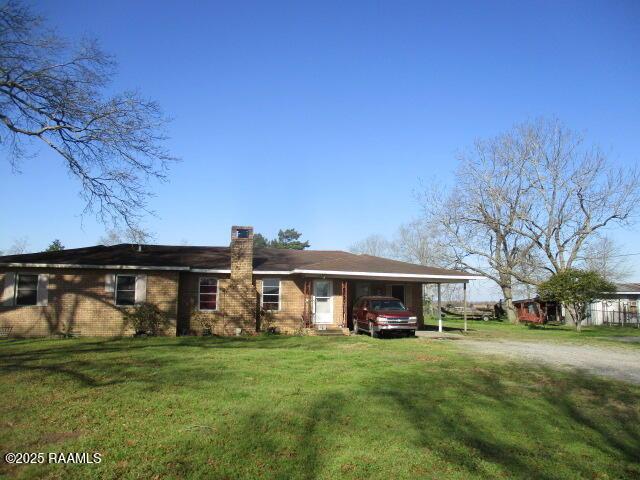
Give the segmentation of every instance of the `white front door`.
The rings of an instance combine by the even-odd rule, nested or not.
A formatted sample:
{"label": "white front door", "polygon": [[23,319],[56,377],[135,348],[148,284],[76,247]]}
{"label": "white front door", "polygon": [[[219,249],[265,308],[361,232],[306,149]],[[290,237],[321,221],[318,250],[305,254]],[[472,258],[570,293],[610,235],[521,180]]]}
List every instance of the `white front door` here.
{"label": "white front door", "polygon": [[314,300],[313,305],[314,323],[319,324],[329,324],[333,323],[333,311],[332,288],[332,282],[329,280],[316,280],[314,283]]}

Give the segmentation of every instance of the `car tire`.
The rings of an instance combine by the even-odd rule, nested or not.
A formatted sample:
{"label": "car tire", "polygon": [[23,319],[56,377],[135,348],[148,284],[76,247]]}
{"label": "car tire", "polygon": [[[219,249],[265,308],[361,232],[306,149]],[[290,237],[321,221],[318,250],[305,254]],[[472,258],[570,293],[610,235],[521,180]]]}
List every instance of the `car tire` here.
{"label": "car tire", "polygon": [[375,332],[373,326],[373,322],[370,321],[369,324],[369,332],[371,337],[374,338],[378,338],[379,334]]}

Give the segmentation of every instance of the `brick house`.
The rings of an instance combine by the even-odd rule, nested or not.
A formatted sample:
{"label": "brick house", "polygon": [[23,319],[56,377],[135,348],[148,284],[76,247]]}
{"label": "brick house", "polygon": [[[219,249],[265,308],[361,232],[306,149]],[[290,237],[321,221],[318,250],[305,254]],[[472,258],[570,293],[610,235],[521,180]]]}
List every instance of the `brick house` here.
{"label": "brick house", "polygon": [[0,328],[14,336],[44,336],[68,333],[90,336],[127,336],[133,332],[123,321],[123,311],[143,302],[155,304],[168,318],[167,335],[199,334],[203,330],[199,318],[215,319],[214,334],[253,333],[263,328],[266,319],[282,333],[291,333],[309,329],[347,329],[351,324],[351,308],[355,299],[363,295],[391,295],[402,300],[417,313],[422,322],[423,283],[465,283],[479,277],[464,272],[417,265],[366,255],[360,255],[339,251],[291,250],[253,247],[253,228],[233,226],[230,247],[171,246],[120,244],[0,257]]}

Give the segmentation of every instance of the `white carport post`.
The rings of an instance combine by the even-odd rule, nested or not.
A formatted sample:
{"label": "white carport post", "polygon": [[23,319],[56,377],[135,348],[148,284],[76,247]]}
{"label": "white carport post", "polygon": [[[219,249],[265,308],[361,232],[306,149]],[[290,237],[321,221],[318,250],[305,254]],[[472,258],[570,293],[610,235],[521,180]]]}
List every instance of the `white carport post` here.
{"label": "white carport post", "polygon": [[441,332],[443,331],[442,319],[441,298],[441,283],[437,283],[437,290],[438,312],[438,331]]}
{"label": "white carport post", "polygon": [[463,309],[464,327],[464,331],[467,332],[467,282],[463,282]]}

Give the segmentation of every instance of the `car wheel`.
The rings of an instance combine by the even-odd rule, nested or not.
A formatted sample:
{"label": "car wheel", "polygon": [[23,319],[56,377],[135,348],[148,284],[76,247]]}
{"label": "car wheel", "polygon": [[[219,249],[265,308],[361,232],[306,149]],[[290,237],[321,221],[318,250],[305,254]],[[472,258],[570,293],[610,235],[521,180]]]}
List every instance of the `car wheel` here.
{"label": "car wheel", "polygon": [[369,332],[371,337],[374,338],[378,338],[379,334],[374,331],[373,324],[372,322],[369,322]]}

